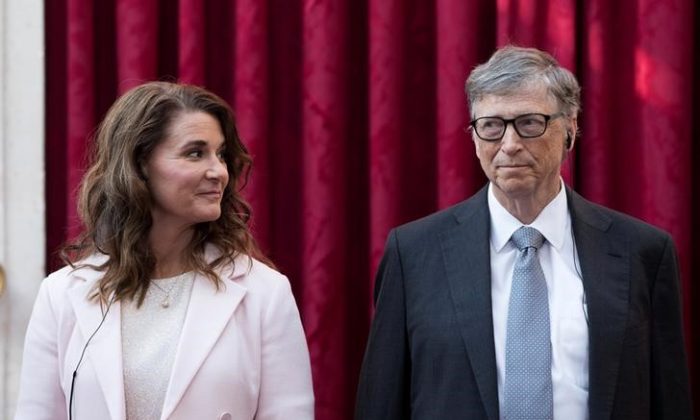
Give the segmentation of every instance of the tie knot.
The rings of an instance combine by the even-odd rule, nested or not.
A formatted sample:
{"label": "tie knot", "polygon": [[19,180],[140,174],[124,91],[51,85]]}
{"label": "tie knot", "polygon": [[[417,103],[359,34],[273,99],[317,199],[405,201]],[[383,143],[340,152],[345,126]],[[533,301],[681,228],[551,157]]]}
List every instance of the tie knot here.
{"label": "tie knot", "polygon": [[515,246],[521,251],[529,247],[533,247],[539,249],[542,245],[544,241],[544,237],[537,229],[527,226],[523,226],[514,232],[511,239]]}

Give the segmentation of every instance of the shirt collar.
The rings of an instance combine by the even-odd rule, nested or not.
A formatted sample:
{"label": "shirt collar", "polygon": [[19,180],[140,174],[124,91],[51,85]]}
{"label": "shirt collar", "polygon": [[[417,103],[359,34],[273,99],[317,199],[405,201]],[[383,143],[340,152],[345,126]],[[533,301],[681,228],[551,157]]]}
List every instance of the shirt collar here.
{"label": "shirt collar", "polygon": [[[563,180],[560,180],[561,185],[559,193],[545,207],[530,225],[542,233],[547,242],[556,249],[560,250],[564,244],[565,236],[569,229],[568,205],[566,197],[566,192]],[[513,233],[524,225],[511,214],[498,202],[493,191],[493,186],[490,182],[488,189],[488,203],[490,214],[491,231],[490,240],[496,252],[500,252],[509,241]]]}

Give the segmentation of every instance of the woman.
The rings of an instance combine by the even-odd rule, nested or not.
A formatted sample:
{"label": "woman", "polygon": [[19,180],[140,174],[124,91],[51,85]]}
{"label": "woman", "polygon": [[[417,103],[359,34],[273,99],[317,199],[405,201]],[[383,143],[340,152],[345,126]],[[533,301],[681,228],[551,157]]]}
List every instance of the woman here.
{"label": "woman", "polygon": [[298,313],[287,278],[266,265],[247,227],[250,210],[236,188],[245,181],[251,160],[239,138],[230,109],[223,100],[199,87],[152,81],[127,92],[111,108],[97,132],[95,160],[82,181],[78,207],[85,227],[84,234],[62,254],[69,265],[47,277],[41,287],[27,332],[16,419],[313,419],[313,397],[308,351]]}

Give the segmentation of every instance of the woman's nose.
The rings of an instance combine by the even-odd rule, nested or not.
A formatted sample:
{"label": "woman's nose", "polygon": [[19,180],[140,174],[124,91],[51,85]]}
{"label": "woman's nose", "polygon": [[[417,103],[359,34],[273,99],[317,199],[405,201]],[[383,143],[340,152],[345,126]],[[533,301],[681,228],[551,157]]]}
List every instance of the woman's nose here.
{"label": "woman's nose", "polygon": [[207,177],[212,178],[221,178],[228,175],[227,165],[225,161],[216,156],[215,158],[211,160],[208,168],[206,173]]}

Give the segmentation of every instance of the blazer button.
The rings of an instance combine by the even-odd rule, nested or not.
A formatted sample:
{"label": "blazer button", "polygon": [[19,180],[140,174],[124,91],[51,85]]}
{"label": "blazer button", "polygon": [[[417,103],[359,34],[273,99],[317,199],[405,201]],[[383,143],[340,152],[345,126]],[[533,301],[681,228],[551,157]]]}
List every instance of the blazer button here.
{"label": "blazer button", "polygon": [[230,413],[226,412],[227,413],[224,413],[219,416],[219,420],[232,420],[232,417]]}

